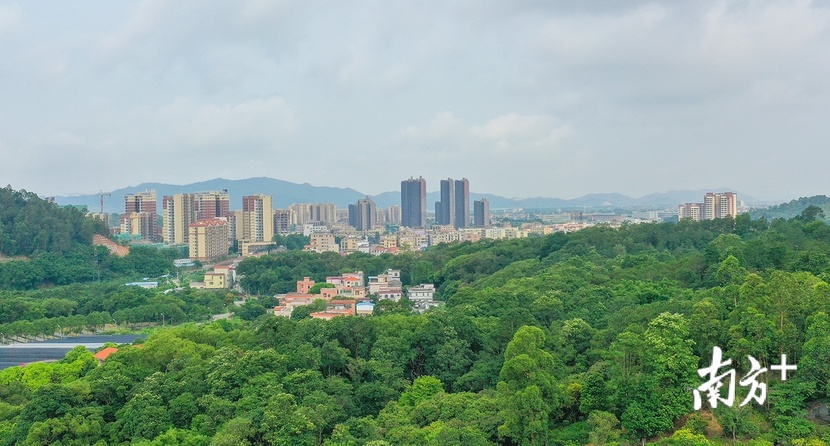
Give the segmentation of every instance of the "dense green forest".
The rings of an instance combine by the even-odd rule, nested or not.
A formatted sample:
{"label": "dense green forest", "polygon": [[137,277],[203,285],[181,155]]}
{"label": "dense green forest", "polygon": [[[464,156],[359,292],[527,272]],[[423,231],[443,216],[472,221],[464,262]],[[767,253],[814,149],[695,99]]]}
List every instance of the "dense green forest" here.
{"label": "dense green forest", "polygon": [[[446,305],[421,315],[413,314],[405,304],[381,303],[374,316],[292,320],[266,315],[200,325],[191,324],[155,331],[141,347],[124,347],[99,367],[88,352],[76,350],[60,362],[0,371],[0,444],[273,445],[477,445],[664,444],[824,445],[830,440],[830,428],[807,418],[808,410],[827,403],[830,381],[830,276],[830,227],[809,211],[790,220],[753,220],[747,215],[721,220],[590,228],[574,233],[524,239],[440,245],[418,253],[374,257],[358,253],[347,256],[292,252],[244,260],[239,267],[244,290],[264,296],[260,308],[267,308],[273,294],[290,290],[305,275],[319,281],[328,275],[357,270],[373,275],[388,268],[400,268],[404,284],[435,283]],[[710,365],[714,346],[721,347],[737,373],[735,403],[693,411],[693,390],[704,382],[696,370]],[[25,299],[30,318],[55,315],[60,305],[112,313],[114,293],[101,290],[99,299],[85,300],[69,291],[60,297],[45,291],[9,292],[0,302],[16,297]],[[782,353],[799,368],[784,382],[773,372],[762,376],[767,391],[764,404],[739,405],[749,394],[737,381],[752,370],[751,355],[767,368],[779,363]],[[192,296],[174,297],[188,304]]]}
{"label": "dense green forest", "polygon": [[71,251],[79,245],[90,245],[93,234],[108,234],[108,230],[102,221],[85,217],[85,212],[73,207],[60,207],[41,199],[35,194],[23,190],[17,191],[8,186],[0,190],[0,255],[11,256],[29,256],[36,252],[58,252],[62,253]]}
{"label": "dense green forest", "polygon": [[132,247],[129,254],[123,258],[113,255],[104,247],[92,247],[92,235],[97,234],[108,235],[108,229],[102,221],[86,216],[84,212],[72,207],[61,207],[38,198],[36,194],[24,191],[15,191],[9,186],[0,190],[0,290],[31,290],[39,288],[73,284],[158,276],[174,272],[173,260],[181,254],[175,250],[136,246]]}
{"label": "dense green forest", "polygon": [[814,206],[820,209],[823,213],[821,218],[825,220],[830,216],[830,198],[823,195],[817,195],[815,196],[798,198],[785,203],[761,209],[754,209],[750,211],[751,218],[764,218],[768,220],[779,218],[788,219],[800,216],[805,209],[810,206]]}

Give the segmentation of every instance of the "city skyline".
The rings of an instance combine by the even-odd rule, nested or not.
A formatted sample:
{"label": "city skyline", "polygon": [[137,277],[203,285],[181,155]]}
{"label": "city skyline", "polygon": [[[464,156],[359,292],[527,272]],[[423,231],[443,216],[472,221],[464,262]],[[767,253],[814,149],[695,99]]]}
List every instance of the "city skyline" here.
{"label": "city skyline", "polygon": [[[430,180],[464,175],[479,190],[511,197],[556,196],[567,198],[610,191],[637,197],[657,191],[710,189],[724,186],[771,200],[826,193],[822,168],[830,159],[823,145],[830,135],[822,117],[830,114],[830,65],[830,8],[820,2],[710,2],[690,3],[458,2],[400,2],[382,5],[361,1],[326,6],[305,2],[226,2],[204,3],[141,1],[102,4],[84,1],[53,5],[9,2],[0,4],[0,43],[6,62],[0,74],[6,93],[0,107],[0,154],[8,161],[0,166],[4,183],[45,196],[105,192],[144,181],[184,184],[210,178],[280,177],[293,182],[356,188],[369,196],[397,189],[396,178],[422,174]],[[344,158],[367,168],[358,175],[346,175],[339,164],[316,161]]]}

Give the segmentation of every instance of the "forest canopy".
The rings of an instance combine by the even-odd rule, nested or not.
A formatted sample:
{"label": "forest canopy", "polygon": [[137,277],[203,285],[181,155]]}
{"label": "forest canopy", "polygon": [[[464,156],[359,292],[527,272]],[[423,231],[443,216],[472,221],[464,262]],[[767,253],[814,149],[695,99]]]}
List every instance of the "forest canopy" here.
{"label": "forest canopy", "polygon": [[[258,310],[273,304],[273,295],[289,291],[305,276],[321,282],[328,275],[360,270],[369,275],[400,268],[403,286],[434,282],[444,306],[418,315],[404,305],[377,305],[373,316],[294,320],[246,310],[245,318],[155,330],[141,348],[125,346],[98,367],[79,351],[58,363],[0,371],[0,444],[197,445],[247,444],[280,445],[488,445],[651,444],[674,445],[745,444],[825,445],[830,439],[828,428],[808,415],[830,397],[830,226],[805,214],[789,219],[753,220],[744,214],[735,219],[593,228],[536,238],[438,245],[420,253],[374,256],[357,253],[346,256],[289,251],[245,260],[239,265],[243,290],[259,297]],[[693,390],[704,383],[696,371],[711,364],[714,347],[720,347],[740,380],[754,369],[750,356],[768,370],[784,358],[799,367],[785,382],[775,373],[765,373],[766,402],[737,405],[748,397],[749,387],[736,385],[736,405],[694,410]],[[8,291],[0,300],[23,299],[24,319],[91,310],[145,308],[149,305],[188,305],[200,295],[171,295],[169,302],[144,290],[123,295],[101,288],[97,298],[84,297],[83,284],[61,296],[39,291]]]}

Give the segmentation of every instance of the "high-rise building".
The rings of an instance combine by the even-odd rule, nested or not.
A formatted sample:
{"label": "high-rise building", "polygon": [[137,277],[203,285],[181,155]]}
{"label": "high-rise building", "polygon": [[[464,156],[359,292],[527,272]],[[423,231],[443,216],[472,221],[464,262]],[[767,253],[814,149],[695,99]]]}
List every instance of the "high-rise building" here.
{"label": "high-rise building", "polygon": [[407,227],[426,227],[426,181],[422,176],[417,179],[412,178],[401,182],[401,225]]}
{"label": "high-rise building", "polygon": [[375,226],[377,219],[377,207],[374,201],[367,196],[366,198],[358,200],[356,204],[352,205],[349,205],[349,224],[359,231],[369,231]]}
{"label": "high-rise building", "polygon": [[157,196],[155,190],[150,190],[152,191],[139,192],[132,194],[125,194],[125,214],[142,212],[153,213],[157,213]]}
{"label": "high-rise building", "polygon": [[158,232],[157,219],[157,214],[146,212],[134,212],[129,214],[122,214],[121,219],[120,230],[121,234],[128,234],[132,237],[145,241],[156,241]]}
{"label": "high-rise building", "polygon": [[230,201],[227,189],[220,191],[204,191],[193,194],[194,206],[197,219],[228,218],[230,214]]}
{"label": "high-rise building", "polygon": [[274,230],[277,234],[284,235],[290,233],[291,229],[291,211],[287,209],[276,209],[274,212]]}
{"label": "high-rise building", "polygon": [[711,220],[720,218],[733,217],[737,217],[737,194],[733,192],[725,192],[721,193],[709,192],[705,194],[703,203],[686,203],[678,207],[678,219],[688,218],[695,221],[706,220]]}
{"label": "high-rise building", "polygon": [[456,214],[456,193],[455,189],[457,182],[451,179],[440,180],[440,201],[435,203],[435,225],[454,225]]}
{"label": "high-rise building", "polygon": [[469,226],[470,218],[470,202],[469,181],[465,178],[455,181],[455,192],[454,207],[455,214],[453,220],[453,224],[455,228],[465,228]]}
{"label": "high-rise building", "polygon": [[274,233],[272,203],[272,198],[268,195],[259,194],[250,196],[243,197],[242,221],[243,226],[242,231],[243,236],[242,240],[249,242],[269,242],[273,240]]}
{"label": "high-rise building", "polygon": [[435,203],[435,213],[436,217],[435,222],[438,225],[443,225],[452,226],[456,228],[465,228],[469,226],[470,214],[469,181],[465,178],[458,180],[449,179],[440,181],[440,201]]}
{"label": "high-rise building", "polygon": [[477,227],[486,228],[490,226],[490,217],[489,200],[483,198],[474,202],[474,226]]}
{"label": "high-rise building", "polygon": [[387,216],[387,223],[394,225],[401,225],[401,207],[397,205],[391,205],[387,210],[388,215]]}
{"label": "high-rise building", "polygon": [[189,257],[194,260],[205,261],[211,261],[217,258],[228,254],[229,226],[228,222],[225,218],[202,219],[193,223],[188,226],[188,233]]}
{"label": "high-rise building", "polygon": [[717,199],[714,193],[705,193],[704,200],[701,218],[704,220],[711,220],[716,218],[715,216],[717,204]]}
{"label": "high-rise building", "polygon": [[189,226],[197,220],[196,213],[194,207],[194,200],[192,194],[178,194],[171,196],[164,196],[162,202],[162,213],[163,221],[162,236],[164,242],[170,244],[187,244],[189,235]]}
{"label": "high-rise building", "polygon": [[690,219],[694,221],[700,221],[702,217],[703,213],[704,203],[687,203],[678,206],[678,220],[686,219]]}
{"label": "high-rise building", "polygon": [[334,203],[316,203],[311,205],[310,213],[311,217],[311,222],[320,222],[327,225],[331,225],[337,222],[336,207]]}
{"label": "high-rise building", "polygon": [[301,226],[307,223],[315,222],[319,222],[327,225],[331,225],[337,223],[337,215],[335,203],[302,203],[300,204],[292,204],[289,208],[292,212],[292,219],[291,224]]}
{"label": "high-rise building", "polygon": [[156,191],[148,191],[125,195],[125,213],[121,215],[121,233],[131,235],[146,241],[155,241],[158,237],[158,226],[157,219],[158,215],[157,204],[157,198]]}
{"label": "high-rise building", "polygon": [[733,192],[716,193],[710,192],[705,194],[701,219],[710,220],[718,218],[733,217],[737,217],[737,194]]}
{"label": "high-rise building", "polygon": [[244,225],[243,210],[235,210],[230,212],[229,220],[229,239],[232,241],[239,241],[243,240],[244,236]]}
{"label": "high-rise building", "polygon": [[177,244],[187,244],[189,237],[189,225],[199,220],[218,218],[230,218],[229,196],[226,189],[222,191],[205,191],[192,194],[178,194],[163,197],[163,229],[162,234],[164,243]]}
{"label": "high-rise building", "polygon": [[723,193],[707,193],[704,200],[704,203],[706,219],[723,218],[730,216],[734,218],[737,216],[737,194],[732,192],[725,192]]}

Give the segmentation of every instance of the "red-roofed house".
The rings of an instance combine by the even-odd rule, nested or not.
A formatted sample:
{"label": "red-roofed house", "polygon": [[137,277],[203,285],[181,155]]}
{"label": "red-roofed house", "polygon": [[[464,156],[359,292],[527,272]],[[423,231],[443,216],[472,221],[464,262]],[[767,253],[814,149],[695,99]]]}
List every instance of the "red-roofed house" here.
{"label": "red-roofed house", "polygon": [[119,348],[111,347],[107,347],[98,352],[94,354],[95,359],[96,359],[101,363],[105,361],[110,355],[117,352]]}

